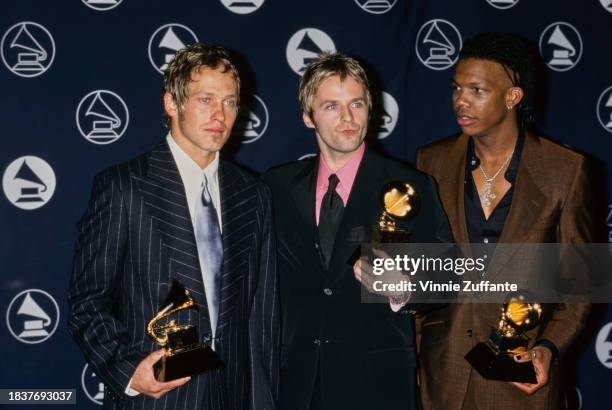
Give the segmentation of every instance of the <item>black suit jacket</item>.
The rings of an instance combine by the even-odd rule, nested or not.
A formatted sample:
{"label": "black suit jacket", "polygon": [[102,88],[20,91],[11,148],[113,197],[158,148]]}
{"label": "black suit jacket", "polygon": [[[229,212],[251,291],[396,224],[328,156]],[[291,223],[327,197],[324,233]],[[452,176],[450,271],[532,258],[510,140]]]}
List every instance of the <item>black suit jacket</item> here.
{"label": "black suit jacket", "polygon": [[149,353],[159,348],[147,336],[146,327],[166,298],[170,281],[174,278],[183,283],[197,301],[199,312],[191,310],[179,312],[177,323],[197,325],[201,339],[210,332],[210,324],[193,228],[187,205],[183,183],[165,139],[152,151],[126,163],[109,168],[96,176],[89,207],[78,226],[79,231],[69,292],[69,330],[93,369],[106,385],[104,408],[148,409],[154,407],[160,409],[275,409],[278,388],[278,345],[279,327],[274,234],[271,228],[270,190],[256,179],[223,160],[219,165],[219,180],[222,215],[224,258],[222,268],[220,307],[216,345],[216,350],[227,364],[227,368],[194,376],[187,384],[170,392],[154,403],[154,399],[141,395],[130,399],[124,391],[139,362]]}
{"label": "black suit jacket", "polygon": [[409,181],[422,196],[422,212],[403,226],[412,231],[412,240],[416,242],[437,242],[450,240],[450,232],[432,179],[400,162],[386,158],[366,149],[350,194],[336,238],[328,270],[321,262],[315,218],[315,197],[318,157],[295,162],[271,169],[263,177],[272,189],[278,248],[282,327],[281,360],[281,408],[289,410],[308,409],[312,397],[315,378],[319,372],[323,409],[375,410],[415,408],[416,398],[414,372],[416,361],[413,340],[412,316],[406,313],[393,313],[388,304],[361,304],[361,284],[355,280],[349,260],[361,243],[370,241],[372,226],[376,225],[381,214],[380,193],[383,186],[392,180]]}

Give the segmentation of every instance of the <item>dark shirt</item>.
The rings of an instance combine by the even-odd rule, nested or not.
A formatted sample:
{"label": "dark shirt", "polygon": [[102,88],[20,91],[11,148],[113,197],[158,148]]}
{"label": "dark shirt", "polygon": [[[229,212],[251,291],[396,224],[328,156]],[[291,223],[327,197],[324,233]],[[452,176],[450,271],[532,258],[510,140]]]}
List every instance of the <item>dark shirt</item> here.
{"label": "dark shirt", "polygon": [[[474,244],[483,243],[489,245],[481,246],[476,249],[472,247],[474,257],[487,257],[488,254],[492,254],[493,249],[500,237],[511,206],[517,172],[524,143],[524,135],[520,133],[508,167],[504,174],[505,179],[511,184],[510,189],[506,192],[487,220],[486,219],[472,174],[480,166],[480,160],[476,155],[472,138],[469,139],[466,161],[465,178],[464,182],[465,186],[464,202],[466,222],[470,243]],[[554,361],[558,358],[558,349],[553,343],[546,339],[536,340],[535,346],[539,345],[547,347],[552,353]]]}
{"label": "dark shirt", "polygon": [[524,142],[524,136],[520,133],[513,154],[508,167],[504,174],[505,179],[511,184],[510,189],[506,192],[489,217],[489,219],[486,219],[481,203],[479,195],[471,172],[479,168],[480,161],[475,152],[473,140],[470,138],[468,145],[464,184],[465,188],[464,202],[466,217],[466,222],[470,243],[497,243],[499,239],[511,206],[514,188],[514,183],[518,169],[521,154]]}

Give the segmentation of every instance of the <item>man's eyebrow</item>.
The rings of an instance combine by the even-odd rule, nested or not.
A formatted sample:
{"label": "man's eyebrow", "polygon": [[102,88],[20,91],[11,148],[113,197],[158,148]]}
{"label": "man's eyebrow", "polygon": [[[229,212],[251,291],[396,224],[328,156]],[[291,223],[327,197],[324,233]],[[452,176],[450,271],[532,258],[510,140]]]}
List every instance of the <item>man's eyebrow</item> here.
{"label": "man's eyebrow", "polygon": [[[473,86],[474,85],[485,85],[487,82],[484,80],[473,80],[468,82],[465,84]],[[451,82],[453,84],[457,85],[459,84],[456,80],[452,79]]]}
{"label": "man's eyebrow", "polygon": [[[211,96],[215,96],[217,95],[213,92],[201,91],[199,91],[192,94],[190,95],[198,95]],[[223,99],[232,98],[237,98],[237,94],[233,93],[232,94],[228,94],[222,97]]]}
{"label": "man's eyebrow", "polygon": [[336,103],[339,101],[337,100],[331,99],[328,99],[321,101],[322,102],[318,105],[320,106],[324,105],[328,103]]}

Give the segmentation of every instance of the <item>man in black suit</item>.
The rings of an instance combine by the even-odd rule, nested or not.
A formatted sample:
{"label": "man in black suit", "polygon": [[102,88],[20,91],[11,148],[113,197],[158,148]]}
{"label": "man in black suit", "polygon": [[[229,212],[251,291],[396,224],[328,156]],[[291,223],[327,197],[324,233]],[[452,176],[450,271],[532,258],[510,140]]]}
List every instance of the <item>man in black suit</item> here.
{"label": "man in black suit", "polygon": [[370,241],[372,226],[376,225],[381,214],[380,194],[383,186],[392,180],[409,181],[422,197],[422,212],[401,226],[412,232],[412,240],[418,242],[439,242],[450,240],[450,232],[438,198],[433,180],[401,162],[380,156],[364,145],[371,105],[371,99],[366,73],[356,60],[341,54],[324,54],[309,65],[301,80],[299,92],[305,126],[314,129],[321,153],[315,158],[294,162],[271,169],[263,177],[272,189],[278,246],[281,302],[281,408],[288,410],[350,409],[358,410],[413,409],[417,407],[415,375],[416,360],[413,342],[412,318],[407,309],[395,312],[404,303],[401,299],[381,304],[361,304],[361,285],[353,277],[352,258],[361,243]]}
{"label": "man in black suit", "polygon": [[[104,407],[116,409],[275,409],[278,390],[278,300],[274,235],[271,226],[270,192],[262,183],[233,165],[219,159],[219,151],[228,138],[237,115],[240,83],[238,73],[226,50],[198,43],[179,51],[164,74],[164,108],[170,132],[155,148],[131,161],[106,169],[95,178],[90,205],[80,223],[69,293],[69,329],[93,369],[106,385]],[[169,291],[169,283],[175,279],[182,283],[193,296],[199,308],[197,312],[190,309],[178,313],[177,324],[197,326],[200,341],[212,338],[214,351],[225,361],[227,367],[168,382],[155,380],[152,365],[165,354],[147,335],[147,324],[161,307]]]}

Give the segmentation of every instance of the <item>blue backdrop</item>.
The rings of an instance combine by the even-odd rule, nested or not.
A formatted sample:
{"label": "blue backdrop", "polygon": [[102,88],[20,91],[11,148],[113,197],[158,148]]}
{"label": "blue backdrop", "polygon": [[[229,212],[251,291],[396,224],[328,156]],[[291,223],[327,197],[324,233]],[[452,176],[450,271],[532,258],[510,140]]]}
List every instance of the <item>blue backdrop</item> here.
{"label": "blue backdrop", "polygon": [[[450,78],[463,40],[481,31],[514,31],[534,41],[546,64],[540,85],[545,101],[538,122],[544,133],[599,160],[610,169],[612,162],[612,63],[609,41],[612,37],[612,0],[563,0],[552,2],[525,0],[303,0],[196,0],[154,1],[118,0],[90,0],[55,2],[24,0],[3,3],[0,15],[0,74],[3,139],[0,157],[3,192],[0,196],[0,267],[1,353],[0,388],[77,388],[77,408],[96,408],[103,396],[102,384],[88,368],[66,329],[67,300],[66,295],[77,223],[87,204],[92,178],[99,170],[149,149],[165,135],[160,98],[161,72],[175,50],[196,40],[223,44],[243,56],[243,80],[246,90],[240,120],[226,154],[255,171],[317,152],[313,132],[303,126],[297,100],[297,85],[305,63],[323,49],[346,52],[366,61],[372,73],[377,107],[371,136],[395,157],[412,160],[416,147],[459,131],[452,114]],[[612,379],[612,310],[599,306],[569,361],[568,404],[585,409],[610,408],[605,402]],[[606,203],[608,236],[612,244],[612,206]]]}

